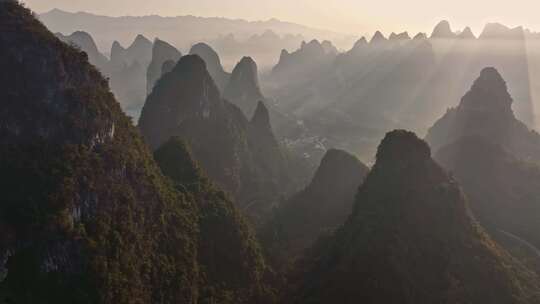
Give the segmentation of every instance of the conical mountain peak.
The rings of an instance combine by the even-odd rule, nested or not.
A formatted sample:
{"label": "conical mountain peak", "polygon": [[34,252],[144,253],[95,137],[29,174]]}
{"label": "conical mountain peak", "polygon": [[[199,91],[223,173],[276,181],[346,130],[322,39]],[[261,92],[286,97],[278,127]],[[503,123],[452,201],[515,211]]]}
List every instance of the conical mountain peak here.
{"label": "conical mountain peak", "polygon": [[386,135],[379,146],[376,158],[378,164],[390,164],[392,165],[396,163],[414,163],[423,162],[431,158],[431,152],[430,148],[426,142],[416,136],[414,132],[403,130],[395,130],[386,134]]}
{"label": "conical mountain peak", "polygon": [[[199,55],[200,57],[204,59],[206,57],[211,60],[208,61],[219,61],[219,57],[216,51],[206,43],[196,43],[198,44],[193,45],[191,49],[190,50],[190,54],[195,55]],[[202,55],[200,54],[204,55],[206,56],[200,56]]]}
{"label": "conical mountain peak", "polygon": [[259,82],[258,75],[258,68],[256,62],[250,57],[243,57],[240,61],[235,67],[231,75],[226,91],[231,87],[244,86],[244,91],[248,91],[254,94],[259,95],[257,97],[263,96],[260,92]]}
{"label": "conical mountain peak", "polygon": [[[316,189],[325,189],[328,187],[333,188],[336,183],[343,183],[342,178],[349,177],[356,174],[365,176],[366,172],[370,170],[354,156],[343,150],[337,149],[329,149],[325,154],[315,174],[310,186]],[[359,179],[357,186],[360,185]]]}
{"label": "conical mountain peak", "polygon": [[135,47],[141,45],[151,45],[152,43],[151,41],[141,34],[138,34],[134,40],[131,46],[129,47]]}
{"label": "conical mountain peak", "polygon": [[513,101],[508,91],[506,83],[498,71],[494,67],[489,67],[483,69],[470,90],[463,98],[458,109],[467,110],[476,110],[502,112],[509,114],[513,113],[511,107]]}
{"label": "conical mountain peak", "polygon": [[205,61],[208,71],[220,89],[220,91],[224,89],[229,79],[230,75],[225,72],[221,63],[218,53],[206,43],[198,43],[193,45],[189,53],[192,55],[197,55]]}
{"label": "conical mountain peak", "polygon": [[443,20],[436,25],[432,33],[431,38],[438,38],[442,39],[455,38],[455,34],[451,29],[450,23],[448,21],[444,20]]}
{"label": "conical mountain peak", "polygon": [[[292,303],[305,303],[315,298],[320,303],[356,303],[357,298],[362,303],[535,303],[534,298],[538,290],[537,277],[526,270],[512,257],[491,239],[470,215],[467,201],[458,183],[430,157],[430,148],[412,132],[397,130],[388,133],[379,146],[376,163],[357,192],[354,210],[345,223],[331,236],[310,249],[291,277],[292,292],[286,296],[293,299]],[[532,300],[516,301],[516,297],[528,297]]]}
{"label": "conical mountain peak", "polygon": [[458,36],[458,38],[463,39],[476,39],[476,38],[472,31],[470,27],[466,27]]}
{"label": "conical mountain peak", "polygon": [[204,74],[206,71],[207,65],[205,61],[201,57],[197,55],[186,55],[181,58],[173,70],[173,72],[194,73],[192,74],[197,75]]}
{"label": "conical mountain peak", "polygon": [[423,40],[427,39],[427,34],[425,33],[420,32],[414,36],[413,40]]}
{"label": "conical mountain peak", "polygon": [[370,41],[371,44],[381,42],[387,41],[387,40],[382,33],[383,32],[377,31],[376,31]]}
{"label": "conical mountain peak", "polygon": [[152,50],[153,52],[153,57],[163,57],[165,56],[169,58],[168,53],[172,52],[176,54],[176,55],[181,53],[173,46],[165,41],[162,40],[158,38],[156,38],[154,42]]}
{"label": "conical mountain peak", "polygon": [[173,65],[182,55],[175,47],[164,41],[156,38],[152,50],[152,59],[148,67],[147,74],[147,94],[150,94],[155,84],[163,74],[163,67],[164,63],[170,60],[173,61]]}
{"label": "conical mountain peak", "polygon": [[188,55],[182,57],[171,71],[163,76],[153,89],[148,97],[141,113],[139,125],[149,145],[154,149],[158,147],[174,134],[178,125],[186,119],[206,119],[219,116],[223,109],[224,105],[218,89],[206,68],[206,64],[203,59],[196,55]]}
{"label": "conical mountain peak", "polygon": [[248,118],[252,116],[257,105],[257,101],[265,100],[260,88],[258,74],[258,68],[256,62],[250,57],[243,57],[235,67],[232,73],[229,81],[223,93],[224,98],[238,106]]}
{"label": "conical mountain peak", "polygon": [[361,37],[360,39],[356,41],[353,47],[353,49],[356,49],[361,47],[367,45],[367,43],[368,43],[366,38],[365,37]]}
{"label": "conical mountain peak", "polygon": [[[235,68],[236,69],[241,72],[246,72],[250,74],[250,76],[256,76],[257,74],[257,65],[255,61],[250,57],[249,57],[244,56],[240,61]],[[234,70],[233,73],[234,75]]]}

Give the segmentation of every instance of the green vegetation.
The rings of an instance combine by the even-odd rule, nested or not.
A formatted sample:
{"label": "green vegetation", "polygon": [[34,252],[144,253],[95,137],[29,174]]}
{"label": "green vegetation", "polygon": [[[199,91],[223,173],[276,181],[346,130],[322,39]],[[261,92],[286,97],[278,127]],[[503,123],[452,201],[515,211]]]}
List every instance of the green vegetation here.
{"label": "green vegetation", "polygon": [[256,243],[248,227],[223,193],[209,184],[188,160],[187,154],[178,154],[179,166],[165,171],[175,182],[163,176],[152,155],[128,117],[121,110],[110,91],[106,81],[88,62],[85,54],[61,42],[33,17],[30,11],[13,2],[0,2],[0,64],[2,68],[0,98],[2,109],[0,113],[0,182],[4,185],[0,211],[0,302],[19,303],[241,303],[263,295],[265,299],[271,299],[261,280],[268,273]]}
{"label": "green vegetation", "polygon": [[540,301],[540,290],[538,277],[527,270],[496,244],[468,214],[466,201],[459,186],[431,159],[429,147],[413,133],[404,131],[394,131],[387,134],[379,147],[375,164],[358,193],[355,208],[345,225],[333,236],[318,243],[305,258],[298,263],[296,271],[290,277],[292,291],[284,298],[287,303],[533,303]]}
{"label": "green vegetation", "polygon": [[165,175],[171,178],[177,189],[190,197],[196,204],[198,212],[199,233],[198,242],[198,256],[200,267],[200,283],[201,298],[206,301],[214,301],[218,303],[268,303],[272,301],[272,291],[263,280],[265,276],[272,276],[271,270],[265,265],[259,246],[250,227],[225,193],[214,186],[202,172],[197,163],[193,161],[187,145],[178,138],[173,137],[155,151],[155,158]]}

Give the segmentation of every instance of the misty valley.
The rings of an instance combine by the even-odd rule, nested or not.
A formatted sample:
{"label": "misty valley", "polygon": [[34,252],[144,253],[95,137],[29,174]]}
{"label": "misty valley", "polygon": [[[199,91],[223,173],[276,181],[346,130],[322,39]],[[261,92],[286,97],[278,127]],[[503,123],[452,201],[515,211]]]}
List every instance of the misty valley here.
{"label": "misty valley", "polygon": [[193,16],[163,17],[158,15],[113,17],[84,12],[73,13],[56,8],[38,15],[30,5],[14,0],[0,0],[0,251],[0,304],[63,303],[310,304],[431,304],[540,304],[540,133],[540,32],[488,22],[477,36],[469,26],[455,31],[449,21],[439,21],[429,33],[375,33],[360,37],[273,19],[262,21]]}

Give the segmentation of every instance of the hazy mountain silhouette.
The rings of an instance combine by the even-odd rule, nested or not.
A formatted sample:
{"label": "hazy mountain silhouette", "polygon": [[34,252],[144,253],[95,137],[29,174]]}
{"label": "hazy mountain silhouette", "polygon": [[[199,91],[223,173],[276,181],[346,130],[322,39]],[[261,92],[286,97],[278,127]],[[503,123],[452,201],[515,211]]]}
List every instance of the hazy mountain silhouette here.
{"label": "hazy mountain silhouette", "polygon": [[258,63],[260,68],[265,69],[271,68],[275,64],[282,49],[293,50],[305,39],[302,35],[294,34],[284,34],[280,35],[269,29],[260,34],[254,34],[244,39],[240,33],[223,35],[207,42],[221,55],[222,63],[226,66],[234,67],[238,60],[248,54]]}
{"label": "hazy mountain silhouette", "polygon": [[[38,16],[53,32],[69,33],[79,30],[87,31],[95,37],[100,48],[104,49],[109,47],[114,40],[120,39],[123,43],[127,43],[138,34],[142,33],[146,36],[151,38],[158,37],[182,49],[189,48],[193,41],[205,41],[205,39],[213,39],[233,33],[243,40],[248,39],[254,35],[263,35],[269,30],[278,35],[283,36],[288,34],[301,35],[308,39],[318,38],[325,39],[344,38],[346,35],[326,30],[312,28],[298,24],[272,19],[261,21],[249,21],[238,19],[230,19],[219,17],[180,16],[174,17],[164,17],[155,15],[147,16],[133,16],[113,17],[103,16],[82,12],[74,13],[55,9]],[[182,30],[182,35],[177,34]]]}
{"label": "hazy mountain silhouette", "polygon": [[279,61],[272,70],[272,77],[278,81],[280,80],[286,82],[301,82],[310,74],[316,72],[316,68],[334,59],[337,54],[337,50],[328,42],[321,43],[317,40],[313,40],[308,43],[302,42],[301,47],[297,50],[291,53],[284,50],[281,53]]}
{"label": "hazy mountain silhouette", "polygon": [[224,90],[228,82],[231,75],[229,73],[225,72],[222,65],[218,54],[208,45],[204,43],[200,43],[193,45],[189,53],[189,54],[193,55],[197,55],[205,61],[207,69],[220,91]]}
{"label": "hazy mountain silhouette", "polygon": [[499,23],[488,23],[484,28],[482,33],[480,34],[479,39],[524,39],[525,35],[524,31],[522,27],[517,27],[512,29],[506,26]]}
{"label": "hazy mountain silhouette", "polygon": [[131,65],[136,62],[145,68],[147,67],[152,59],[152,52],[153,46],[152,42],[142,35],[139,34],[128,48],[124,48],[119,42],[115,41],[112,46],[111,51],[111,64],[116,67],[122,67],[126,65]]}
{"label": "hazy mountain silhouette", "polygon": [[529,130],[525,124],[515,118],[512,108],[513,99],[508,92],[507,84],[495,68],[485,68],[481,72],[479,77],[462,99],[458,107],[449,109],[445,115],[434,124],[427,134],[426,139],[432,148],[436,150],[445,145],[454,142],[464,136],[479,136],[489,141],[500,145],[519,158],[536,161],[540,161],[540,136],[535,132]]}
{"label": "hazy mountain silhouette", "polygon": [[457,35],[458,38],[461,39],[476,39],[476,38],[472,31],[470,27],[466,27],[462,32]]}
{"label": "hazy mountain silhouette", "polygon": [[251,57],[243,57],[241,61],[236,65],[226,86],[223,95],[223,97],[239,107],[247,117],[251,117],[253,115],[259,101],[264,101],[265,99],[261,91],[259,80],[257,64],[253,60]]}
{"label": "hazy mountain silhouette", "polygon": [[456,38],[456,34],[452,31],[449,21],[444,20],[442,21],[436,25],[431,35],[432,40],[433,39],[449,39]]}
{"label": "hazy mountain silhouette", "polygon": [[331,149],[324,156],[311,182],[306,188],[294,195],[280,206],[271,220],[261,231],[261,237],[268,254],[276,265],[284,268],[301,255],[304,250],[312,246],[320,236],[329,234],[343,224],[352,211],[355,194],[370,169],[362,163],[355,157],[342,150]]}
{"label": "hazy mountain silhouette", "polygon": [[[182,55],[175,47],[160,39],[156,39],[153,46],[152,53],[152,59],[148,67],[147,74],[147,95],[150,94],[155,84],[159,79],[163,73],[163,66],[167,61],[172,60],[175,64],[177,60],[179,60]],[[164,69],[168,71],[168,68]]]}
{"label": "hazy mountain silhouette", "polygon": [[110,79],[111,88],[123,109],[128,115],[136,120],[139,116],[146,96],[147,84],[147,70],[152,58],[153,43],[142,35],[138,35],[128,48],[124,48],[119,42],[115,41],[111,48],[111,58],[109,63]]}
{"label": "hazy mountain silhouette", "polygon": [[147,142],[154,149],[173,136],[178,136],[190,144],[197,160],[210,177],[236,198],[240,208],[252,215],[257,216],[266,213],[279,196],[294,189],[295,184],[288,173],[285,156],[278,145],[270,128],[267,110],[262,104],[250,123],[240,109],[222,98],[218,89],[206,68],[205,62],[197,55],[183,56],[174,69],[163,76],[147,99],[139,122],[139,126]]}
{"label": "hazy mountain silhouette", "polygon": [[104,74],[108,74],[109,69],[108,62],[109,60],[103,54],[99,52],[98,48],[90,34],[82,31],[76,31],[69,35],[65,36],[60,33],[54,34],[59,38],[66,43],[71,44],[75,46],[85,52],[88,56],[89,62],[94,65]]}
{"label": "hazy mountain silhouette", "polygon": [[359,191],[353,212],[343,227],[333,236],[320,242],[299,265],[295,276],[291,278],[293,292],[285,300],[291,303],[429,303],[536,303],[538,299],[538,280],[535,275],[527,271],[503,250],[498,247],[475,221],[470,217],[466,200],[456,182],[432,160],[429,147],[413,133],[405,131],[393,131],[386,135],[379,147],[375,164]]}

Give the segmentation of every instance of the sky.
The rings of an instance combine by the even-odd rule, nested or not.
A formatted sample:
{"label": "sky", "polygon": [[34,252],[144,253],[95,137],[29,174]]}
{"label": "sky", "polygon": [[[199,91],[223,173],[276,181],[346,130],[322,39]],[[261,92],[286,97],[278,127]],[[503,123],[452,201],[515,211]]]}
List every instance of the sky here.
{"label": "sky", "polygon": [[513,27],[519,25],[540,32],[540,0],[449,0],[445,1],[435,0],[277,0],[23,0],[30,8],[39,13],[55,8],[71,11],[84,11],[103,15],[114,16],[130,15],[135,16],[155,14],[166,16],[191,15],[200,16],[217,16],[250,20],[266,20],[272,18],[298,23],[317,28],[332,30],[337,32],[357,35],[370,33],[376,30],[381,30],[387,34],[393,31],[398,32],[407,30],[412,34],[419,32],[430,32],[437,22],[444,19],[450,21],[455,31],[469,25],[477,35],[487,22],[499,22]]}

